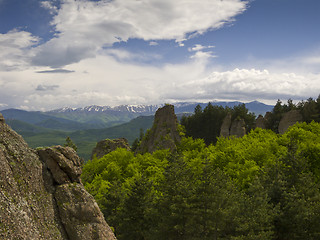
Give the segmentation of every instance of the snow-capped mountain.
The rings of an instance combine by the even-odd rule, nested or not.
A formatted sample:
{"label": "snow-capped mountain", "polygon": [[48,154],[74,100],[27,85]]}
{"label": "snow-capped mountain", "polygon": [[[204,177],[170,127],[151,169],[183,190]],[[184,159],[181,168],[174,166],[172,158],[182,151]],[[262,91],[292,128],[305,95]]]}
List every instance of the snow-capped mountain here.
{"label": "snow-capped mountain", "polygon": [[[163,106],[163,104],[159,105],[126,105],[112,106],[100,106],[96,105],[88,106],[81,108],[74,108],[66,107],[50,111],[47,113],[130,113],[140,115],[150,115],[155,113],[157,109]],[[175,107],[175,113],[192,113],[195,107],[199,104],[202,108],[206,107],[208,103],[186,102],[178,102],[173,104]],[[256,115],[263,114],[268,111],[272,110],[273,106],[264,104],[260,102],[254,101],[249,103],[245,103],[246,106],[250,111],[255,113]],[[211,101],[212,105],[219,105],[225,107],[225,106],[232,107],[242,103],[237,101],[233,102],[227,102]]]}
{"label": "snow-capped mountain", "polygon": [[123,112],[134,113],[153,114],[160,107],[163,105],[121,105],[112,107],[110,106],[105,106],[91,105],[93,106],[88,106],[81,108],[74,108],[66,107],[50,111],[48,112],[53,113],[60,113],[81,112],[100,112],[98,113],[107,112]]}

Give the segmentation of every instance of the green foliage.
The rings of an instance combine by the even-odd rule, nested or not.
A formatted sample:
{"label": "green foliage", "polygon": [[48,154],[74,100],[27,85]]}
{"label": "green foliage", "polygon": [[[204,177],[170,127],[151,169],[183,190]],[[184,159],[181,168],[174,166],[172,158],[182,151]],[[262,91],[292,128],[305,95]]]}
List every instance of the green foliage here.
{"label": "green foliage", "polygon": [[296,104],[295,105],[291,99],[287,100],[287,104],[281,104],[283,103],[279,100],[278,100],[271,113],[266,120],[267,120],[267,128],[272,130],[277,133],[278,132],[278,128],[280,121],[284,114],[292,110],[299,110],[303,118],[303,121],[309,123],[313,121],[318,122],[320,122],[320,94],[317,99],[317,100],[310,98],[306,101],[302,101]]}
{"label": "green foliage", "polygon": [[66,138],[66,143],[62,146],[66,147],[70,147],[74,149],[76,151],[77,151],[77,147],[73,142],[69,136]]}
{"label": "green foliage", "polygon": [[270,130],[255,129],[242,138],[218,138],[216,145],[206,145],[204,140],[187,137],[183,138],[174,154],[166,150],[157,151],[152,154],[135,155],[131,152],[124,149],[119,149],[106,155],[100,159],[93,159],[84,166],[82,178],[86,188],[96,199],[103,212],[108,223],[113,226],[118,239],[193,239],[242,239],[320,239],[320,124],[315,122],[293,125],[284,135],[279,135]]}
{"label": "green foliage", "polygon": [[186,131],[186,135],[195,138],[200,138],[204,139],[205,143],[208,145],[212,143],[216,143],[217,139],[220,134],[220,130],[224,119],[228,113],[232,113],[232,120],[239,118],[244,119],[246,126],[246,130],[249,132],[254,127],[255,121],[255,116],[253,113],[249,113],[248,109],[245,107],[245,103],[231,108],[228,107],[224,108],[221,106],[214,106],[210,103],[202,110],[201,105],[197,105],[194,112],[194,115],[190,116],[183,116],[181,120],[181,125],[183,125]]}

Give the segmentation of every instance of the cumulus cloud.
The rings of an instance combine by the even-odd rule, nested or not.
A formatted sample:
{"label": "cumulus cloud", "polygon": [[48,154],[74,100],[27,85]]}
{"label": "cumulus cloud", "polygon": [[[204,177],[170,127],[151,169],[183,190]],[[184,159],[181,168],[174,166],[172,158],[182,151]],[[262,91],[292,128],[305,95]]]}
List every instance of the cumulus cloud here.
{"label": "cumulus cloud", "polygon": [[77,107],[91,105],[148,104],[154,104],[172,101],[191,101],[195,100],[203,102],[216,99],[223,99],[249,101],[258,100],[269,103],[280,98],[284,100],[291,98],[297,100],[305,99],[311,97],[317,97],[320,91],[320,74],[299,75],[291,72],[279,73],[269,70],[244,68],[224,71],[218,71],[208,68],[205,61],[195,58],[184,64],[166,64],[162,66],[138,65],[128,62],[120,62],[110,55],[102,55],[76,63],[70,65],[70,69],[74,69],[73,74],[40,74],[32,69],[22,71],[17,73],[13,72],[0,73],[0,103],[6,104],[10,107],[17,107],[32,110],[44,109],[48,110],[65,106]]}
{"label": "cumulus cloud", "polygon": [[[217,57],[213,51],[214,46],[194,45],[187,49],[191,56],[185,63],[175,64],[163,64],[155,66],[139,63],[161,58],[161,56],[153,53],[136,54],[119,48],[112,48],[114,43],[134,38],[145,39],[150,46],[155,46],[158,40],[173,40],[177,46],[183,47],[190,38],[232,22],[234,16],[243,12],[247,6],[246,1],[234,0],[175,0],[142,0],[138,1],[116,0],[112,1],[64,0],[58,10],[49,0],[42,3],[45,8],[53,11],[53,24],[56,31],[55,37],[39,46],[39,39],[28,32],[16,30],[0,35],[0,107],[13,107],[33,110],[58,108],[64,106],[78,107],[95,104],[101,105],[142,104],[161,103],[171,101],[188,101],[192,100],[205,101],[216,99],[224,99],[248,101],[256,100],[269,101],[280,98],[304,99],[318,96],[320,90],[319,53],[294,59],[273,61],[273,65],[257,61],[252,64],[245,62],[234,70],[209,65],[209,59]],[[296,70],[303,66],[315,74],[300,73]]]}
{"label": "cumulus cloud", "polygon": [[[256,99],[265,100],[273,100],[281,97],[286,99],[290,98],[299,100],[318,95],[320,91],[319,80],[320,82],[320,75],[307,75],[309,76],[298,75],[294,73],[271,73],[267,70],[247,69],[235,69],[232,71],[218,72],[214,72],[202,79],[193,80],[181,85],[176,89],[175,93],[185,93],[180,95],[180,98],[184,98],[187,95],[194,99],[210,99],[214,98],[240,100],[246,101]],[[176,94],[172,92],[170,98],[178,98]]]}
{"label": "cumulus cloud", "polygon": [[[102,0],[97,2],[83,0],[83,1],[69,0],[63,2],[52,22],[57,32],[56,38],[52,39],[47,43],[37,48],[35,52],[35,56],[33,60],[33,65],[43,65],[55,67],[60,67],[72,63],[77,62],[85,58],[94,57],[99,49],[104,46],[112,46],[115,42],[126,41],[130,38],[136,38],[148,41],[153,40],[176,40],[182,46],[183,40],[190,37],[191,32],[193,37],[198,34],[202,34],[206,31],[219,28],[228,22],[232,22],[234,17],[246,10],[247,2],[239,0],[204,0],[199,2],[198,0],[154,0],[132,1],[121,0],[113,1]],[[52,6],[45,2],[44,5]]]}
{"label": "cumulus cloud", "polygon": [[33,46],[37,44],[39,40],[39,38],[32,35],[31,33],[14,29],[5,34],[0,34],[0,70],[10,70],[18,68],[27,64],[30,56],[29,49]]}
{"label": "cumulus cloud", "polygon": [[150,42],[149,43],[150,46],[155,46],[159,45],[158,42],[152,41]]}

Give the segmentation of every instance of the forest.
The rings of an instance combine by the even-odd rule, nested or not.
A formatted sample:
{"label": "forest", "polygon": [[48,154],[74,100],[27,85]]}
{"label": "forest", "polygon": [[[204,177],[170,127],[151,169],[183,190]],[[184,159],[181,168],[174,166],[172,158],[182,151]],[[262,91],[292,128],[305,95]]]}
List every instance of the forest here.
{"label": "forest", "polygon": [[[241,106],[231,109],[218,109],[209,105],[203,110],[196,107],[195,114],[181,121],[183,126],[181,132],[182,139],[176,151],[158,150],[152,153],[139,154],[119,148],[99,159],[95,158],[87,162],[83,169],[82,180],[87,190],[94,196],[107,221],[114,231],[118,239],[133,239],[138,240],[155,239],[231,239],[235,240],[246,239],[291,239],[320,239],[320,126],[319,122],[320,98],[294,104],[290,99],[286,105],[278,101],[273,110],[267,129],[254,128],[251,122],[252,116]],[[200,128],[193,132],[191,121],[202,120],[202,128],[208,127],[203,121],[205,114],[209,112],[212,118],[214,112],[221,113],[220,122],[226,111],[238,112],[247,118],[248,132],[243,138],[230,137],[226,138],[216,136],[214,131],[210,131],[214,136],[199,135],[193,136],[194,132],[205,134],[209,132]],[[303,115],[304,122],[295,124],[283,134],[278,134],[275,127],[278,123],[281,115],[291,109],[298,109]],[[218,123],[206,120],[214,128]],[[239,117],[235,113],[232,117]]]}

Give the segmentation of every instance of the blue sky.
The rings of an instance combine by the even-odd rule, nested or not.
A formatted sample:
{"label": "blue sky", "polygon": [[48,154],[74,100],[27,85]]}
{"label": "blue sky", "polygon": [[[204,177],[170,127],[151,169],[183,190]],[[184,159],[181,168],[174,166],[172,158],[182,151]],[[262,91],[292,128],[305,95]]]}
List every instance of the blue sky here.
{"label": "blue sky", "polygon": [[290,98],[296,100],[315,98],[320,94],[320,0],[314,0],[163,0],[103,0],[97,1],[81,0],[0,0],[0,110],[11,107],[29,110],[48,110],[65,106],[76,107],[91,105],[154,104],[169,102],[194,101],[205,102],[216,100],[237,100],[246,102],[256,100],[272,104],[278,99],[286,100]]}

